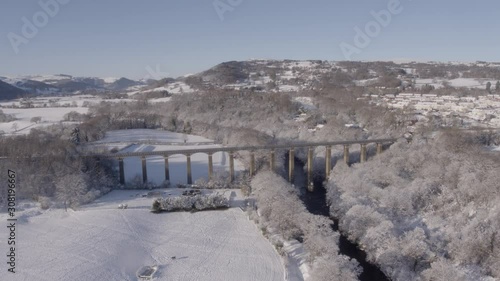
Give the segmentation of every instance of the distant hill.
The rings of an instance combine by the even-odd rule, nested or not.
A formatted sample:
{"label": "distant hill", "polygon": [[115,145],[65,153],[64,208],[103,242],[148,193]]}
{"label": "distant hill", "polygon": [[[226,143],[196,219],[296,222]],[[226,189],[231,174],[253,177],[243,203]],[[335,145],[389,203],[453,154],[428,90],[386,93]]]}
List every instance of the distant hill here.
{"label": "distant hill", "polygon": [[112,90],[119,91],[124,90],[128,88],[133,86],[140,85],[141,83],[125,78],[121,78],[110,84],[106,85],[106,88]]}
{"label": "distant hill", "polygon": [[294,60],[256,60],[223,62],[199,73],[175,78],[166,78],[159,80],[149,80],[135,81],[124,77],[120,78],[76,77],[64,74],[46,75],[28,75],[13,77],[0,77],[1,81],[8,83],[21,89],[31,95],[50,94],[92,94],[127,93],[140,95],[144,93],[158,92],[162,95],[166,92],[173,95],[203,91],[209,92],[213,90],[235,91],[292,93],[312,91],[334,91],[355,86],[368,89],[371,93],[388,94],[404,91],[419,91],[448,90],[463,88],[485,90],[489,81],[496,92],[496,82],[500,80],[500,63],[476,62],[469,63],[451,62],[444,63],[436,62],[416,62],[368,61],[364,62],[354,61]]}
{"label": "distant hill", "polygon": [[143,83],[131,80],[126,78],[122,78],[115,80],[105,79],[94,77],[76,77],[64,74],[57,74],[55,75],[30,75],[14,77],[0,77],[0,81],[4,82],[17,87],[33,95],[48,94],[69,94],[77,92],[93,91],[103,93],[107,91],[122,91],[130,87],[138,85],[143,85]]}
{"label": "distant hill", "polygon": [[18,98],[23,96],[27,94],[25,91],[2,81],[0,81],[0,100],[9,100]]}
{"label": "distant hill", "polygon": [[199,74],[199,76],[203,76],[205,81],[209,81],[216,84],[233,84],[247,80],[249,77],[249,72],[252,71],[254,65],[248,62],[244,61],[231,61],[222,63],[210,69]]}
{"label": "distant hill", "polygon": [[173,83],[177,82],[177,80],[173,78],[164,78],[160,80],[148,80],[146,83],[147,87],[145,87],[146,90],[151,89],[153,89],[167,86]]}
{"label": "distant hill", "polygon": [[71,80],[57,80],[53,85],[61,89],[61,91],[69,93],[71,92],[82,91],[95,88],[95,86],[82,82]]}
{"label": "distant hill", "polygon": [[496,81],[500,81],[500,64],[484,62],[463,63],[457,62],[412,62],[374,61],[370,62],[348,61],[296,60],[250,60],[246,61],[230,61],[219,64],[205,71],[186,77],[176,79],[185,83],[195,90],[209,91],[217,89],[277,92],[332,91],[356,86],[369,88],[372,92],[387,94],[404,91],[421,91],[425,92],[444,89],[450,91],[454,88],[461,88],[485,90],[487,81],[495,88]]}
{"label": "distant hill", "polygon": [[60,89],[53,85],[48,84],[43,82],[32,80],[23,80],[21,81],[17,81],[14,83],[14,87],[15,86],[27,92],[27,93],[35,95],[40,94],[52,94],[60,92]]}

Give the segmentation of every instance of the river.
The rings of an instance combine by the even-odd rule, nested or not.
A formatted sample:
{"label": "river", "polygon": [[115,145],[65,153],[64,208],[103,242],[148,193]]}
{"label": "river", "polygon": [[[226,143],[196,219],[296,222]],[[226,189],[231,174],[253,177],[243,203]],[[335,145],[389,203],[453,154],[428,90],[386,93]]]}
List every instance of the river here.
{"label": "river", "polygon": [[[334,231],[339,231],[337,219],[330,216],[329,209],[326,198],[326,189],[323,184],[324,179],[319,179],[314,182],[314,192],[307,192],[307,175],[304,169],[304,163],[295,157],[294,181],[294,185],[301,189],[301,198],[309,212],[315,214],[329,217],[332,221],[332,227]],[[357,245],[351,242],[340,231],[339,248],[340,253],[358,261],[363,270],[362,274],[358,277],[360,281],[390,281],[379,268],[366,260],[366,253],[360,249]],[[287,171],[288,169],[288,154],[285,161]]]}

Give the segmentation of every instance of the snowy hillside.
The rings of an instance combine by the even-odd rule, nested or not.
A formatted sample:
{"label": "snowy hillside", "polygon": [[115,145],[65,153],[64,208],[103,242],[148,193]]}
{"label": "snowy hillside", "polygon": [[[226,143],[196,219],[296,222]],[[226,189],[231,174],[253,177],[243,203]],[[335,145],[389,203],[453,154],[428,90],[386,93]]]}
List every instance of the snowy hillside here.
{"label": "snowy hillside", "polygon": [[486,89],[488,81],[494,86],[500,78],[500,68],[498,64],[481,62],[471,63],[410,62],[406,61],[388,62],[359,62],[308,60],[301,61],[289,60],[250,60],[224,62],[198,74],[181,76],[177,78],[165,78],[158,80],[136,81],[125,78],[74,77],[70,75],[29,75],[10,77],[0,77],[1,80],[35,95],[47,95],[85,93],[90,94],[118,93],[136,97],[163,98],[162,102],[168,100],[167,96],[158,97],[159,93],[170,94],[185,94],[212,89],[241,90],[293,93],[315,90],[327,90],[331,88],[359,86],[377,90],[396,89],[403,91],[407,89],[417,90],[428,87],[435,89],[451,88]]}
{"label": "snowy hillside", "polygon": [[224,89],[281,92],[298,92],[310,90],[320,90],[333,85],[343,87],[357,86],[372,87],[379,89],[396,88],[404,89],[409,87],[415,89],[428,85],[436,88],[450,87],[476,89],[485,89],[488,81],[494,85],[500,78],[500,68],[498,64],[478,62],[474,63],[409,62],[402,61],[374,62],[338,61],[338,62],[315,60],[300,61],[290,60],[250,60],[246,61],[232,61],[219,64],[210,69],[183,79],[191,86],[203,89],[217,88]]}
{"label": "snowy hillside", "polygon": [[109,78],[87,77],[76,77],[69,75],[60,74],[56,75],[29,75],[6,77],[0,77],[0,80],[11,85],[24,90],[33,95],[51,95],[72,94],[83,91],[92,92],[122,91],[133,86],[145,86],[142,82],[135,81],[125,78]]}

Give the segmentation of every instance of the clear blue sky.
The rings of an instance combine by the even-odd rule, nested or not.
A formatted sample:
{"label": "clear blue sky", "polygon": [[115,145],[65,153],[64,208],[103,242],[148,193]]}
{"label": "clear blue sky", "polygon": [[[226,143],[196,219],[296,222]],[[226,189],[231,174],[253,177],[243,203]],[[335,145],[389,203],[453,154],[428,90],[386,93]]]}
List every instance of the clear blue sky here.
{"label": "clear blue sky", "polygon": [[[174,76],[198,72],[224,61],[249,59],[253,58],[346,60],[339,46],[343,42],[353,44],[356,26],[362,28],[374,18],[369,12],[385,9],[391,0],[244,0],[231,11],[225,12],[221,20],[213,5],[214,0],[70,0],[66,5],[60,5],[60,11],[25,44],[20,44],[16,55],[8,36],[11,32],[22,36],[23,16],[33,22],[33,16],[42,10],[38,2],[47,2],[51,0],[0,0],[0,75],[39,74],[53,74],[62,73],[74,75],[141,78],[147,75],[147,67],[160,70]],[[423,60],[456,61],[500,61],[500,0],[400,0],[403,11],[392,19],[360,54],[353,55],[352,60],[385,60],[405,58]],[[218,0],[225,3],[238,0]]]}

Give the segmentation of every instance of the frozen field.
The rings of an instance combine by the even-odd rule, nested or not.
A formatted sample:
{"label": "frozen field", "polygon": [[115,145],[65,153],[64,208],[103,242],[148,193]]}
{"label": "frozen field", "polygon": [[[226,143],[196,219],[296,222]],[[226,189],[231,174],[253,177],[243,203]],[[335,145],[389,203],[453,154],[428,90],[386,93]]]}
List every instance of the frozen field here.
{"label": "frozen field", "polygon": [[457,78],[455,79],[416,79],[417,86],[430,85],[434,86],[436,88],[443,88],[443,82],[448,82],[450,86],[459,88],[461,87],[470,88],[485,89],[488,81],[493,84],[493,88],[497,80],[491,79],[487,79],[465,78]]}
{"label": "frozen field", "polygon": [[[57,124],[63,120],[64,115],[72,111],[75,111],[82,114],[88,112],[88,108],[76,107],[73,108],[69,107],[58,107],[56,108],[0,108],[5,114],[13,115],[17,120],[5,123],[0,123],[0,130],[8,134],[28,134],[32,128],[42,127]],[[37,125],[30,120],[34,117],[41,117],[41,121]]]}
{"label": "frozen field", "polygon": [[[281,258],[257,228],[237,206],[244,200],[239,191],[226,191],[226,196],[231,199],[232,208],[223,211],[190,212],[153,214],[149,210],[153,199],[140,197],[144,191],[113,191],[92,204],[81,207],[78,211],[51,210],[41,212],[32,207],[18,213],[22,219],[18,222],[17,239],[17,273],[8,276],[3,272],[1,280],[50,281],[66,280],[79,281],[91,281],[136,280],[135,271],[145,265],[159,265],[159,269],[153,280],[211,281],[216,280],[265,281],[284,280],[284,269]],[[7,252],[6,245],[6,228],[2,227],[0,233],[0,247],[3,253]],[[118,204],[126,203],[129,207],[125,210],[117,209]],[[167,193],[176,194],[179,190],[168,188]],[[2,212],[0,219],[6,221],[7,215]]]}
{"label": "frozen field", "polygon": [[[99,103],[103,101],[110,102],[129,102],[135,100],[129,99],[102,99],[102,97],[89,95],[73,95],[75,96],[55,97],[37,97],[30,100],[35,108],[21,108],[21,99],[9,101],[0,102],[0,108],[4,113],[13,115],[17,120],[5,123],[0,123],[0,130],[8,134],[28,134],[32,128],[42,127],[57,124],[64,120],[64,115],[72,111],[75,111],[82,114],[88,113],[88,107],[84,107],[84,103],[90,105]],[[41,117],[41,122],[36,124],[30,121],[34,117]],[[9,108],[15,106],[20,108]]]}

